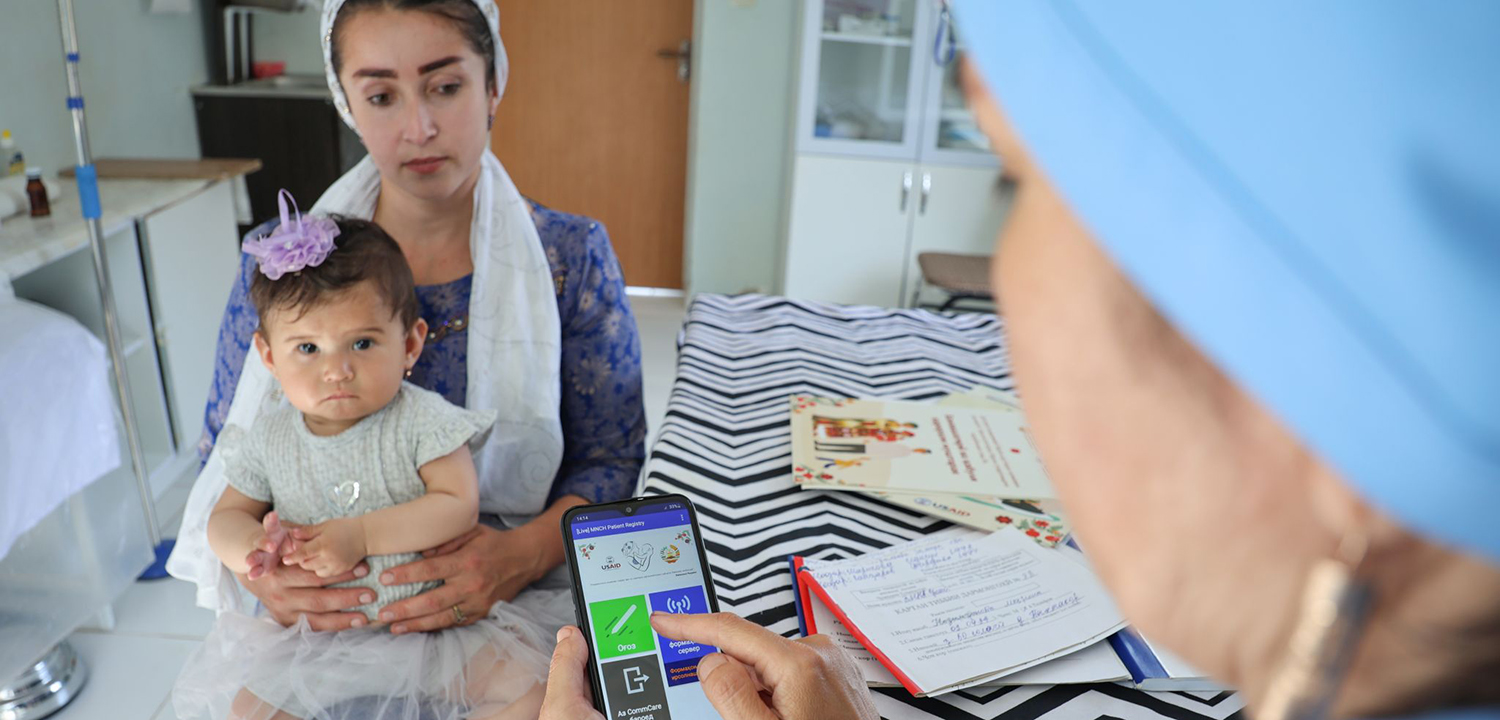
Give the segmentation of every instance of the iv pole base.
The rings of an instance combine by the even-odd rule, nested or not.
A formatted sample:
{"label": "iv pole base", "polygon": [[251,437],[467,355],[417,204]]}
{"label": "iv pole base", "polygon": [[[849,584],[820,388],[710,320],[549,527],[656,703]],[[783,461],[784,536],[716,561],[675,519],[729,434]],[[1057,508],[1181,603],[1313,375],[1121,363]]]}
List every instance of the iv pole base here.
{"label": "iv pole base", "polygon": [[7,684],[0,685],[0,720],[39,720],[56,712],[73,700],[84,686],[88,677],[87,667],[65,639],[56,645],[19,677]]}

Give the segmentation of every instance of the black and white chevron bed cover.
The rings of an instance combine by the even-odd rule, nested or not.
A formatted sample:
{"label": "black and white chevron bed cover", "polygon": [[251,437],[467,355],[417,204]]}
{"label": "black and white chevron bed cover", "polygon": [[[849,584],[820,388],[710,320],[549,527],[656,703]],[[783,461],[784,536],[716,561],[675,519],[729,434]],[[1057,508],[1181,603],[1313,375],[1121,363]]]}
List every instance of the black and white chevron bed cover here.
{"label": "black and white chevron bed cover", "polygon": [[[677,372],[665,419],[645,467],[645,493],[683,493],[697,505],[721,606],[791,638],[799,635],[787,559],[792,553],[821,558],[853,556],[946,528],[949,524],[852,493],[800,491],[791,481],[788,400],[789,394],[929,400],[980,385],[1006,390],[1013,388],[1000,320],[995,316],[832,305],[757,295],[732,296],[700,295],[692,302],[679,341]],[[889,720],[926,718],[1031,720],[1037,718],[1221,720],[1238,715],[1244,703],[1232,693],[1147,693],[1113,684],[978,689],[918,700],[900,689],[874,691],[877,708]]]}

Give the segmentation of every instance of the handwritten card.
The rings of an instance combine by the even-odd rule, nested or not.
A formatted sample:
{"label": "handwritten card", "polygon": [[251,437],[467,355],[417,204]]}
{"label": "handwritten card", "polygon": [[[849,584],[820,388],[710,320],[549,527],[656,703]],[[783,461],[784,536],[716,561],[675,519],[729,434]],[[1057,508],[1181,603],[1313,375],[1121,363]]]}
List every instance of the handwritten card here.
{"label": "handwritten card", "polygon": [[[996,677],[983,683],[980,687],[998,687],[1020,685],[1086,684],[1130,680],[1130,673],[1107,641],[1101,641],[1084,649],[1011,674]],[[819,597],[808,596],[805,611],[808,635],[826,635],[854,660],[869,687],[901,687],[900,682],[844,625]]]}
{"label": "handwritten card", "polygon": [[956,529],[848,560],[805,562],[803,571],[813,594],[830,608],[847,629],[913,694],[922,698],[986,683],[1088,648],[1125,625],[1117,609],[1086,565],[1065,556],[1061,551],[1040,547],[1022,534],[1010,530],[987,534],[965,529]]}

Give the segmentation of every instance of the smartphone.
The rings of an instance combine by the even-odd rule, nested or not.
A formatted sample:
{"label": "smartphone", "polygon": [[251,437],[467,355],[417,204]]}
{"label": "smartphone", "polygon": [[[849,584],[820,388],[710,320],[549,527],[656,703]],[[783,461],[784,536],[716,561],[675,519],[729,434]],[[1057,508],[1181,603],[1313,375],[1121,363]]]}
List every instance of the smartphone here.
{"label": "smartphone", "polygon": [[650,625],[651,612],[694,614],[719,611],[694,508],[686,496],[662,495],[571,508],[562,519],[577,619],[590,649],[590,675],[595,707],[611,720],[690,720],[719,718],[701,689],[696,672],[699,659],[718,650],[708,645],[667,639],[657,635]]}

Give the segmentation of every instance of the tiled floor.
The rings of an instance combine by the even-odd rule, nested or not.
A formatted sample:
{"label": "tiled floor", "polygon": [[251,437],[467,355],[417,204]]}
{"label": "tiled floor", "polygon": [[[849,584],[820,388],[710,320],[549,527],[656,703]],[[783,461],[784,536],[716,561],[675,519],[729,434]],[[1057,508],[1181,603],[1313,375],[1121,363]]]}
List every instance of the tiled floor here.
{"label": "tiled floor", "polygon": [[[114,605],[115,623],[113,629],[86,628],[74,633],[70,641],[89,666],[90,680],[78,699],[52,717],[58,720],[173,720],[176,716],[170,705],[170,688],[184,662],[213,625],[212,612],[194,606],[192,585],[174,579],[134,583]],[[646,410],[652,438],[663,417],[675,369],[676,337],[684,316],[684,300],[680,297],[631,297],[641,334]],[[176,528],[187,488],[179,485],[162,497],[160,512],[166,519],[163,527]]]}

